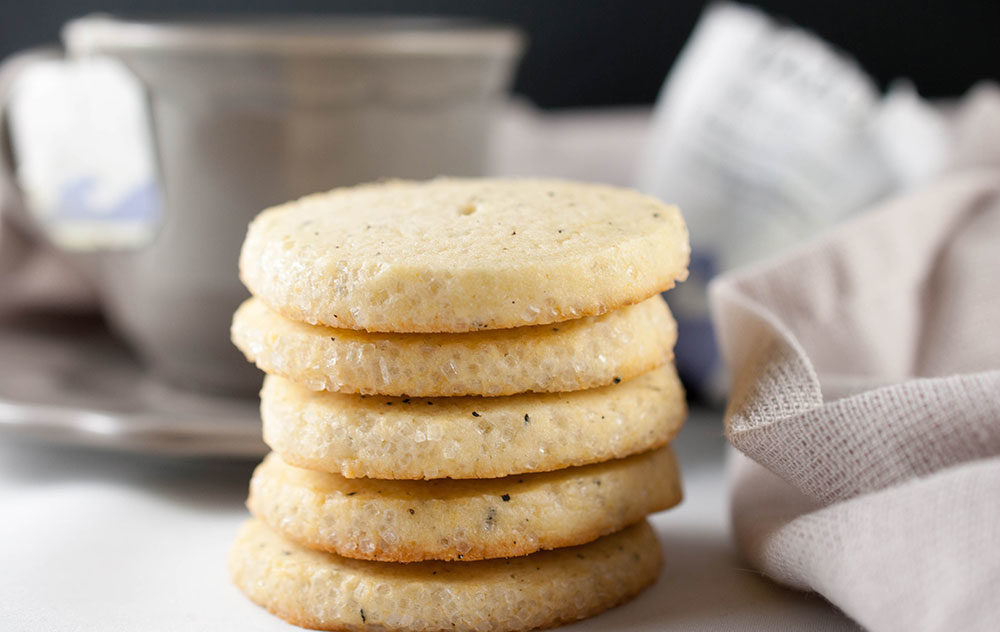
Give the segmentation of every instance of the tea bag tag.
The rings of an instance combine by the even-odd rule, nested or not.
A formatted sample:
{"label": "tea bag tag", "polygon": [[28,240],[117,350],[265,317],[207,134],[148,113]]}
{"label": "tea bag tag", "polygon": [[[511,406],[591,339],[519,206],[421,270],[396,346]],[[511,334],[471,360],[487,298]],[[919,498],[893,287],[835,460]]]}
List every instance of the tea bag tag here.
{"label": "tea bag tag", "polygon": [[29,215],[51,241],[63,250],[83,252],[140,248],[152,240],[162,221],[163,203],[156,173],[155,153],[147,97],[143,86],[121,61],[102,55],[66,60],[39,60],[24,70],[15,78],[7,105],[12,148],[15,158],[15,176]]}

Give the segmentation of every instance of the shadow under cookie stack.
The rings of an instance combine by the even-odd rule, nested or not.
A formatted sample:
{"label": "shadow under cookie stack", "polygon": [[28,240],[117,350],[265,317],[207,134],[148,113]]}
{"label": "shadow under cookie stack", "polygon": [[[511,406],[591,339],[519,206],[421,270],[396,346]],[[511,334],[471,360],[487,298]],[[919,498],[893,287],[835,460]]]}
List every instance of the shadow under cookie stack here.
{"label": "shadow under cookie stack", "polygon": [[267,374],[260,397],[265,441],[274,450],[253,473],[248,506],[254,517],[241,530],[228,561],[233,580],[252,600],[289,622],[315,629],[528,630],[591,616],[631,598],[656,579],[662,561],[657,537],[644,517],[681,501],[680,478],[670,444],[686,416],[683,392],[671,362],[677,327],[659,293],[685,277],[689,251],[685,226],[677,209],[633,191],[597,185],[541,180],[438,179],[426,182],[385,182],[335,190],[267,210],[251,224],[240,259],[241,277],[254,296],[235,313],[232,332],[234,344]]}

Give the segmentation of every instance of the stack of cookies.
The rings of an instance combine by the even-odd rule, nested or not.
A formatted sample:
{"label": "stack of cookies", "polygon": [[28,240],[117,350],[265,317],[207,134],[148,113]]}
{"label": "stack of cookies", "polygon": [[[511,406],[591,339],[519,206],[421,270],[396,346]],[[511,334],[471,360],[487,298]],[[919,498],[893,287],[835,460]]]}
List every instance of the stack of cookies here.
{"label": "stack of cookies", "polygon": [[680,478],[669,444],[686,417],[683,392],[671,362],[677,327],[659,293],[685,277],[689,251],[686,229],[677,209],[636,192],[597,185],[541,180],[439,179],[427,182],[386,182],[335,190],[264,211],[250,226],[240,260],[241,277],[254,296],[236,311],[232,332],[234,343],[267,374],[260,396],[265,439],[273,451],[254,473],[248,505],[254,518],[242,528],[229,560],[233,580],[251,599],[290,622],[316,629],[527,630],[582,618],[621,603],[655,580],[661,561],[657,539],[644,517],[681,501]]}

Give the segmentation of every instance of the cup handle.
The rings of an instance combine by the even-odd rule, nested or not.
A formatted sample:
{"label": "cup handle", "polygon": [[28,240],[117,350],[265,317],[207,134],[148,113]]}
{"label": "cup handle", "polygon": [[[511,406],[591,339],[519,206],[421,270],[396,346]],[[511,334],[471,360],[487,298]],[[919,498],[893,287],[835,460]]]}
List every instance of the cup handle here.
{"label": "cup handle", "polygon": [[60,49],[54,46],[33,48],[16,53],[0,63],[0,218],[17,225],[20,229],[38,237],[42,237],[41,233],[30,219],[23,202],[23,198],[14,173],[16,159],[11,141],[6,113],[6,108],[10,93],[17,77],[25,70],[41,61],[61,60],[65,57]]}

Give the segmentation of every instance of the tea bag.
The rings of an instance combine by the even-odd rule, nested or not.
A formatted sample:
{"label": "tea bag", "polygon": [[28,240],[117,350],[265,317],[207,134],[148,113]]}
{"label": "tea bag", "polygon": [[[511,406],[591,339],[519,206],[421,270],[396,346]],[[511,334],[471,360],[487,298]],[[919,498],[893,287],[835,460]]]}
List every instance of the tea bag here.
{"label": "tea bag", "polygon": [[676,352],[681,373],[692,389],[719,398],[726,390],[706,309],[705,287],[711,277],[811,237],[876,200],[924,180],[941,169],[950,144],[942,117],[902,84],[885,96],[856,63],[804,29],[780,25],[756,9],[726,4],[712,6],[702,18],[667,79],[655,108],[650,140],[637,179],[638,188],[684,208],[692,239],[691,279],[670,293],[669,300],[682,332]]}

